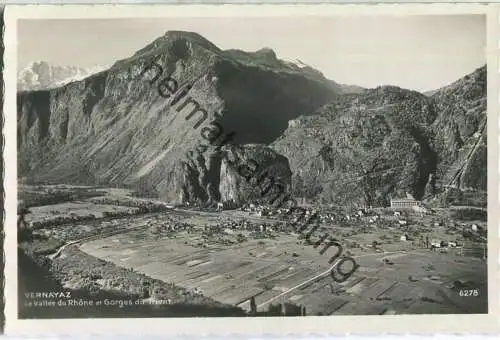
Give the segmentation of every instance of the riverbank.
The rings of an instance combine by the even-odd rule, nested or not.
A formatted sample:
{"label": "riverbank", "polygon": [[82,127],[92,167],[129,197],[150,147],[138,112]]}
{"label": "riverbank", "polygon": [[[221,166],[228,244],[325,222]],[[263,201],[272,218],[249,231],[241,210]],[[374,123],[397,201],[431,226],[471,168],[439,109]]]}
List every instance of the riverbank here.
{"label": "riverbank", "polygon": [[[18,249],[19,281],[18,294],[19,318],[78,318],[101,317],[173,317],[216,316],[246,316],[245,312],[237,307],[220,303],[204,296],[194,296],[184,289],[117,266],[84,253],[76,247],[68,247],[61,256],[53,261],[32,258],[24,253],[22,249]],[[48,293],[52,292],[57,298],[34,298],[29,297],[43,292]]]}

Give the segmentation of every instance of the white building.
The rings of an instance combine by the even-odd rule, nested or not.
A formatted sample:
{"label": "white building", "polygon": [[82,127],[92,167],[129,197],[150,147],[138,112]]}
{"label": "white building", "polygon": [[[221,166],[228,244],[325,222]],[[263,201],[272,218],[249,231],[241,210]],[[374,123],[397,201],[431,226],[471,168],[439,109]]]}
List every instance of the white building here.
{"label": "white building", "polygon": [[391,208],[400,209],[406,209],[414,207],[420,206],[420,201],[419,201],[412,199],[391,199],[390,204],[391,202]]}
{"label": "white building", "polygon": [[441,246],[441,241],[437,240],[432,240],[431,242],[431,246],[435,247],[436,248],[440,248]]}

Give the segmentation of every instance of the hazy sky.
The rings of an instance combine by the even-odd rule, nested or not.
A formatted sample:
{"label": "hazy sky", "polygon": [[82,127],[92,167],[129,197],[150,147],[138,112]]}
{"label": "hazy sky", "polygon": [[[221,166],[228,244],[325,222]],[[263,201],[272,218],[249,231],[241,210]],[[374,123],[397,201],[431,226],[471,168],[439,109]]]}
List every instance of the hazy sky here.
{"label": "hazy sky", "polygon": [[63,20],[19,20],[18,68],[24,68],[30,61],[44,60],[56,65],[72,65],[86,67],[97,65],[110,65],[115,61],[129,56],[169,30],[185,30],[199,33],[222,49],[236,48],[252,52],[266,46],[272,48],[281,59],[292,60],[299,59],[323,72],[325,76],[337,82],[372,87],[389,84],[422,91],[435,89],[452,82],[486,63],[486,17],[481,15],[452,15],[448,16],[429,16],[393,17],[389,16],[357,17],[294,17],[272,18],[175,18],[151,19]]}

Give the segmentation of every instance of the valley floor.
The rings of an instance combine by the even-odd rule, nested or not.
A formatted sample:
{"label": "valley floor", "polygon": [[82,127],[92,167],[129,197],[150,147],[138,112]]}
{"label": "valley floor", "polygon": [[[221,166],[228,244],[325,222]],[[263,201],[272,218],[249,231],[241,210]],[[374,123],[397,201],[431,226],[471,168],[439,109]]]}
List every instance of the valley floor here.
{"label": "valley floor", "polygon": [[[107,205],[100,205],[88,197],[72,202],[64,202],[30,209],[29,221],[52,218],[73,209],[75,222],[54,225],[50,223],[32,231],[34,238],[20,242],[22,253],[44,265],[62,289],[120,293],[151,304],[156,300],[167,301],[172,305],[190,305],[189,313],[166,306],[156,316],[193,316],[199,310],[199,316],[218,315],[243,315],[251,310],[250,299],[255,299],[258,314],[264,315],[275,305],[286,303],[304,307],[307,315],[337,315],[487,313],[487,262],[483,257],[486,253],[484,244],[476,239],[463,238],[461,230],[465,224],[454,221],[445,210],[430,216],[407,216],[408,226],[397,226],[392,216],[380,214],[380,221],[375,224],[362,220],[344,224],[321,224],[321,230],[340,240],[345,255],[353,258],[359,266],[352,276],[342,283],[335,282],[329,273],[339,260],[329,263],[329,258],[337,252],[334,246],[323,254],[294,232],[283,227],[287,223],[278,216],[259,216],[250,212],[235,210],[216,212],[174,209],[144,213],[113,207],[113,203],[137,199],[109,190],[99,198],[110,199]],[[422,236],[442,240],[457,240],[460,247],[429,250],[420,242]],[[81,210],[101,213],[94,219],[79,221],[75,215]],[[120,211],[122,215],[115,217],[102,213],[107,210]],[[348,272],[351,265],[348,261],[341,268]],[[478,292],[464,297],[465,290]],[[412,235],[406,240],[401,240],[401,235]],[[480,228],[485,224],[477,220]]]}

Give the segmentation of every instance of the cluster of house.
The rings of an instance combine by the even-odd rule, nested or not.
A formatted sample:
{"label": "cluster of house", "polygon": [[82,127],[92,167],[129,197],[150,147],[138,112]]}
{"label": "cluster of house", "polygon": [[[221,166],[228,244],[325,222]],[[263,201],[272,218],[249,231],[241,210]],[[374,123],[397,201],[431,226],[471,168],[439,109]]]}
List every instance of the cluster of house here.
{"label": "cluster of house", "polygon": [[[240,209],[243,211],[254,213],[259,216],[274,216],[287,215],[291,212],[291,208],[282,207],[278,208],[250,203],[243,205]],[[303,215],[307,217],[311,216],[315,214],[324,222],[331,221],[335,220],[335,214],[325,213],[319,214],[318,210],[310,207],[306,207],[297,212],[298,214]]]}
{"label": "cluster of house", "polygon": [[431,240],[430,245],[431,249],[440,248],[454,248],[458,246],[458,243],[455,241],[450,241],[434,239],[435,240]]}
{"label": "cluster of house", "polygon": [[250,203],[244,205],[240,208],[242,211],[254,213],[258,215],[259,216],[272,216],[279,215],[285,213],[289,211],[289,209],[283,208],[275,208],[267,206]]}
{"label": "cluster of house", "polygon": [[[189,233],[195,232],[194,231],[194,226],[186,223],[180,222],[176,222],[172,223],[164,223],[157,225],[157,229],[166,231],[167,232],[176,232],[185,231]],[[149,221],[151,222],[148,222],[148,225],[153,226],[153,221]],[[156,229],[151,229],[154,230]]]}
{"label": "cluster of house", "polygon": [[[304,207],[299,211],[292,214],[291,223],[300,223],[300,221],[305,222],[313,217],[318,218],[321,223],[332,223],[344,221],[344,222],[355,221],[364,221],[370,223],[375,223],[381,219],[379,215],[369,211],[369,209],[358,209],[355,213],[344,215],[340,213],[326,212],[310,207]],[[289,216],[290,212],[290,208],[274,208],[250,203],[243,206],[240,209],[247,212],[254,213],[259,216],[274,216],[278,217],[283,216]],[[400,219],[400,225],[406,225],[406,220]],[[401,212],[395,212],[395,216],[401,216]]]}
{"label": "cluster of house", "polygon": [[209,233],[219,233],[224,232],[228,234],[232,234],[239,230],[267,232],[285,232],[285,226],[281,223],[253,223],[244,219],[238,222],[230,221],[214,225],[206,225],[203,227],[203,231]]}
{"label": "cluster of house", "polygon": [[[370,213],[368,209],[360,209],[355,213],[346,215],[340,218],[341,221],[348,221],[346,222],[355,221],[362,221],[370,223],[375,223],[379,220],[380,216],[379,215],[374,213]],[[332,220],[336,219],[332,215],[333,219]]]}
{"label": "cluster of house", "polygon": [[[458,242],[457,241],[453,241],[438,239],[434,239],[430,240],[428,236],[425,237],[422,235],[419,240],[419,246],[424,248],[428,248],[432,250],[436,248],[454,248],[458,246]],[[400,238],[401,241],[409,241],[410,239],[409,235],[405,232]]]}

